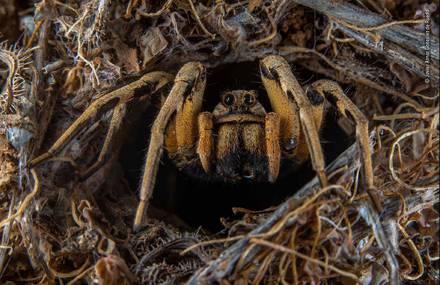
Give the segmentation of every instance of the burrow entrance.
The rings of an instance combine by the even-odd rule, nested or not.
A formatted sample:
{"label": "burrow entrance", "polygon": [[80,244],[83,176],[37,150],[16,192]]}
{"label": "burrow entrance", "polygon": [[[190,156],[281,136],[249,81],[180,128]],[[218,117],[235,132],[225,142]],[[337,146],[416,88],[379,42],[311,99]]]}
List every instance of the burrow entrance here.
{"label": "burrow entrance", "polygon": [[[155,187],[151,204],[178,217],[190,226],[195,228],[200,226],[212,232],[217,232],[223,229],[220,218],[234,218],[231,207],[241,207],[253,210],[260,210],[279,204],[313,178],[315,174],[309,161],[295,171],[283,169],[276,183],[238,184],[213,183],[194,179],[178,171],[164,152]],[[212,110],[218,102],[220,94],[225,90],[244,89],[251,89],[259,91],[259,99],[269,112],[270,106],[259,76],[258,62],[246,62],[224,65],[212,69],[208,69],[207,84],[204,100],[204,110]],[[124,145],[120,154],[120,160],[130,187],[137,192],[141,180],[143,165],[148,147],[150,127],[158,110],[151,107],[135,123],[135,130],[129,143]],[[336,112],[329,110],[326,115],[326,119],[321,132],[321,141],[325,154],[327,163],[331,162],[353,142],[338,126]],[[321,78],[299,66],[293,65],[292,70],[299,81],[302,85],[310,83]]]}

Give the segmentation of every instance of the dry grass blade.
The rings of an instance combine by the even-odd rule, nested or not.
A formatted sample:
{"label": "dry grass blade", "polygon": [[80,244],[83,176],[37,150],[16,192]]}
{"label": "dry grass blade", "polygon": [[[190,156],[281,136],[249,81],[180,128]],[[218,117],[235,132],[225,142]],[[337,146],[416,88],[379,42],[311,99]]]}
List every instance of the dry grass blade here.
{"label": "dry grass blade", "polygon": [[277,251],[285,252],[293,255],[321,266],[327,269],[329,269],[341,275],[349,278],[357,282],[361,281],[360,280],[356,275],[333,266],[319,260],[314,259],[310,257],[299,252],[284,246],[280,246],[280,245],[263,240],[254,238],[252,238],[249,242],[269,247]]}

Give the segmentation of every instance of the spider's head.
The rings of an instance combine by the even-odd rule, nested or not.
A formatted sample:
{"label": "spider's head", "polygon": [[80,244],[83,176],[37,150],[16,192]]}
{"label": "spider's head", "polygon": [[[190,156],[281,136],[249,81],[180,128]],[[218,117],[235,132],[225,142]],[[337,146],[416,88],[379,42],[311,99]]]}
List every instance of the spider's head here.
{"label": "spider's head", "polygon": [[234,90],[224,92],[221,96],[221,101],[215,108],[213,112],[214,116],[217,117],[233,114],[243,114],[264,115],[265,112],[263,107],[257,99],[258,93],[254,90]]}

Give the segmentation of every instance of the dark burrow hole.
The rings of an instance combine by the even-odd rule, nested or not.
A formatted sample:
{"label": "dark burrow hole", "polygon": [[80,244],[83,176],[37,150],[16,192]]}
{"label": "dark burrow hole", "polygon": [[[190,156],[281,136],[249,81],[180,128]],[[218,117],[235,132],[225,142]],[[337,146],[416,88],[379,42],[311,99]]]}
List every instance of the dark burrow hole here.
{"label": "dark burrow hole", "polygon": [[[253,210],[260,210],[279,204],[313,178],[315,174],[309,161],[294,171],[284,167],[276,183],[236,184],[215,183],[198,180],[178,171],[168,157],[165,150],[159,170],[152,201],[153,206],[176,216],[192,227],[196,228],[200,226],[212,232],[218,232],[223,228],[220,222],[221,217],[229,219],[239,218],[232,213],[232,207],[241,207]],[[223,91],[238,89],[257,90],[259,94],[259,99],[268,112],[270,108],[269,102],[259,76],[258,62],[246,62],[223,65],[212,69],[208,69],[207,84],[204,100],[204,109],[211,111],[218,102],[219,96]],[[120,155],[120,161],[125,171],[125,174],[131,188],[138,194],[146,152],[148,147],[150,127],[158,110],[151,107],[145,111],[140,119],[136,121],[130,142],[123,145]],[[353,142],[338,125],[336,113],[332,108],[327,108],[326,118],[321,131],[321,142],[324,150],[327,163],[331,162]],[[293,64],[292,70],[299,81],[303,86],[321,78],[299,66]]]}

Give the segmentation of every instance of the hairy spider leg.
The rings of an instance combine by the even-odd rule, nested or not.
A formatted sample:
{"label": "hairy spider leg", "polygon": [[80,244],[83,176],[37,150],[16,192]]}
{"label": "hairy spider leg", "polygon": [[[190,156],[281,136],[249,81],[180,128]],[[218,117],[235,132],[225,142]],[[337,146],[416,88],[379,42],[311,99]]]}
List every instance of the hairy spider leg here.
{"label": "hairy spider leg", "polygon": [[[33,159],[28,165],[29,169],[55,156],[77,135],[84,129],[90,126],[99,119],[107,112],[119,105],[123,105],[132,100],[140,97],[151,96],[171,81],[172,77],[170,74],[163,72],[153,72],[146,74],[136,81],[104,95],[93,102],[89,106],[55,142],[49,149],[48,151]],[[113,136],[119,124],[117,118],[113,119],[107,135]],[[116,112],[118,115],[123,113],[124,107]],[[105,145],[106,150],[110,149],[110,145]],[[108,155],[102,154],[103,159]],[[89,170],[85,174],[90,175]],[[105,140],[108,144],[110,139]]]}
{"label": "hairy spider leg", "polygon": [[213,156],[214,141],[213,136],[213,128],[214,126],[212,113],[208,112],[202,112],[198,117],[199,138],[197,148],[197,153],[200,159],[203,168],[206,173],[209,173]]}
{"label": "hairy spider leg", "polygon": [[340,86],[336,82],[328,80],[320,80],[313,83],[310,87],[323,96],[325,96],[330,103],[337,108],[338,112],[342,114],[343,116],[352,120],[356,125],[356,140],[360,150],[360,155],[362,160],[364,183],[378,211],[382,208],[380,203],[375,193],[374,178],[372,162],[372,153],[370,147],[368,128],[368,120],[355,104],[346,96]]}
{"label": "hairy spider leg", "polygon": [[266,150],[266,154],[268,162],[268,181],[272,183],[275,182],[278,176],[280,167],[281,152],[280,145],[280,117],[276,112],[271,112],[266,115],[265,120],[265,134]]}
{"label": "hairy spider leg", "polygon": [[85,170],[80,172],[80,180],[84,181],[92,175],[108,161],[112,155],[113,151],[114,142],[121,127],[124,118],[126,114],[127,104],[118,104],[114,109],[110,123],[104,142],[97,160],[90,166]]}
{"label": "hairy spider leg", "polygon": [[267,92],[273,109],[280,117],[280,131],[281,143],[284,152],[289,158],[303,161],[310,154],[313,167],[317,174],[322,187],[327,186],[327,177],[325,173],[325,163],[322,149],[319,138],[319,130],[322,123],[323,112],[324,110],[323,103],[324,99],[321,95],[317,94],[319,97],[311,99],[307,96],[298,82],[292,73],[289,65],[285,59],[279,56],[270,55],[262,59],[260,63],[260,70],[263,83]]}
{"label": "hairy spider leg", "polygon": [[[175,78],[173,87],[160,110],[153,124],[151,131],[150,143],[147,154],[140,192],[140,199],[135,218],[133,227],[136,232],[142,225],[145,213],[148,206],[148,202],[152,194],[161,157],[167,128],[171,122],[175,122],[175,127],[177,150],[191,146],[195,144],[197,133],[197,118],[200,112],[201,104],[206,82],[206,72],[205,68],[201,63],[195,62],[191,62],[184,65],[179,71]],[[176,113],[175,120],[172,116]]]}

